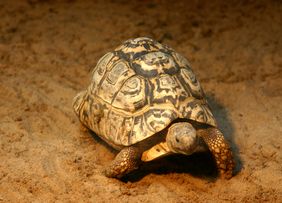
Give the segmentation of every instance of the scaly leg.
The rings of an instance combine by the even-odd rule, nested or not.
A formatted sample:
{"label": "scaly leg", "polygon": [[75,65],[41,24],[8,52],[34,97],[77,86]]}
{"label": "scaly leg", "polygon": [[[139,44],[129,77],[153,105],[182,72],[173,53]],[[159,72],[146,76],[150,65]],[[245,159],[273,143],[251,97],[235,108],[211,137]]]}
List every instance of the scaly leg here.
{"label": "scaly leg", "polygon": [[202,137],[205,142],[208,146],[209,149],[212,153],[216,161],[217,166],[221,176],[223,176],[227,179],[231,178],[233,174],[233,170],[235,166],[231,150],[228,144],[225,140],[223,135],[220,131],[220,130],[214,127],[210,127],[205,129],[201,129],[197,131],[197,134]]}
{"label": "scaly leg", "polygon": [[106,168],[104,172],[107,177],[114,178],[120,178],[134,170],[138,168],[140,163],[141,163],[141,154],[142,154],[138,148],[131,146],[129,147],[123,148],[117,155],[110,165]]}

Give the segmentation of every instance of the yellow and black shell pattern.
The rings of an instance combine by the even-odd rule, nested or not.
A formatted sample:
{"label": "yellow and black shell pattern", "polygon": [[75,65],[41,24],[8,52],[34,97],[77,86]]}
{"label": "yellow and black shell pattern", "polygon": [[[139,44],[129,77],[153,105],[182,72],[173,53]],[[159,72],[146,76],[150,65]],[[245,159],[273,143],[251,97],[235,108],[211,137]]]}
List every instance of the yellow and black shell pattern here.
{"label": "yellow and black shell pattern", "polygon": [[93,70],[91,83],[87,90],[80,93],[74,98],[73,106],[81,122],[110,144],[114,146],[129,146],[144,140],[162,130],[177,118],[187,118],[198,122],[216,126],[216,122],[207,103],[206,99],[200,84],[196,78],[187,60],[182,56],[169,47],[161,44],[156,41],[149,38],[142,37],[125,41],[124,43],[113,51],[106,54],[99,60],[96,66]]}

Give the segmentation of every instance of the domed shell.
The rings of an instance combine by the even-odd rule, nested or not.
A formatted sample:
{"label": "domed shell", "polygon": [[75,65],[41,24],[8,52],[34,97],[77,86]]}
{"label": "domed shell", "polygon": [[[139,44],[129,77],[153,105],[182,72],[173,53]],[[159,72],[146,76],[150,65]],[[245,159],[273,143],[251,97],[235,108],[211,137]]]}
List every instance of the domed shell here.
{"label": "domed shell", "polygon": [[101,58],[92,72],[92,77],[91,84],[85,92],[79,94],[74,100],[74,106],[78,106],[76,112],[82,122],[91,129],[103,139],[114,146],[128,146],[141,141],[151,136],[165,128],[173,121],[178,118],[185,118],[215,126],[216,122],[209,108],[202,89],[192,70],[187,60],[172,49],[153,40],[148,38],[138,38],[127,41],[113,51],[108,53]]}

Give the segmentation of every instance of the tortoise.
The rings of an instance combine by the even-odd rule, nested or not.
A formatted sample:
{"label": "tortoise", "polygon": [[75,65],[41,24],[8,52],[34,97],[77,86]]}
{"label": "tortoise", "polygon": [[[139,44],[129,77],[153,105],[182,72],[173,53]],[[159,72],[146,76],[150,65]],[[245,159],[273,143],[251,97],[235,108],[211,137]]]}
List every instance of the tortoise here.
{"label": "tortoise", "polygon": [[107,177],[120,178],[138,168],[142,162],[146,162],[175,153],[189,155],[196,152],[208,151],[212,153],[221,176],[227,179],[231,178],[234,167],[234,163],[231,150],[221,131],[219,130],[215,119],[208,104],[201,86],[192,70],[188,60],[168,46],[146,37],[141,37],[128,40],[114,50],[104,55],[93,69],[91,83],[86,90],[77,94],[73,100],[73,107],[82,124],[92,131],[108,144],[119,151],[114,160],[105,168],[104,173]]}

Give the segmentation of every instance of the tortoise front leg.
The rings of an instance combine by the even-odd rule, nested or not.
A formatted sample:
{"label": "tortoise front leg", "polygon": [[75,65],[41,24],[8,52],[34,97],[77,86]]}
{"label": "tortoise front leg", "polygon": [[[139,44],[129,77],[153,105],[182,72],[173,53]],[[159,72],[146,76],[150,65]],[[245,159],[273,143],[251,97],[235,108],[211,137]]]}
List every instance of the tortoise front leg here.
{"label": "tortoise front leg", "polygon": [[121,150],[117,155],[110,165],[104,170],[104,172],[107,177],[114,178],[120,178],[134,170],[138,169],[139,166],[141,162],[141,156],[142,152],[137,148],[132,146],[128,147],[126,147]]}
{"label": "tortoise front leg", "polygon": [[220,130],[214,127],[210,127],[205,129],[201,129],[197,131],[197,134],[202,137],[205,142],[208,146],[209,149],[212,153],[216,161],[217,166],[220,173],[223,176],[227,179],[231,178],[233,174],[233,170],[235,166],[231,150],[228,144],[225,140],[223,135]]}

